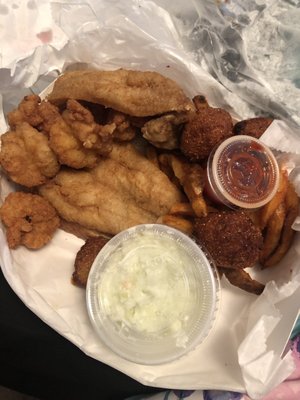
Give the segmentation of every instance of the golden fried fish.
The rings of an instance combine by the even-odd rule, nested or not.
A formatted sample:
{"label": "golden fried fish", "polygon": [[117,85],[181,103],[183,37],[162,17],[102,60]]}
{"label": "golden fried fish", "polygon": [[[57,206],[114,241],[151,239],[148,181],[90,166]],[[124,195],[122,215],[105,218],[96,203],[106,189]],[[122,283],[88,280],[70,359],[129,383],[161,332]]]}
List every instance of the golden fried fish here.
{"label": "golden fried fish", "polygon": [[56,80],[53,90],[48,97],[49,101],[55,104],[60,104],[64,103],[69,99],[84,100],[94,103],[98,103],[129,115],[138,117],[151,116],[162,114],[169,112],[182,112],[194,110],[193,102],[185,95],[183,91],[176,82],[156,72],[148,71],[136,71],[123,69],[119,69],[114,71],[105,71],[85,70],[66,72]]}

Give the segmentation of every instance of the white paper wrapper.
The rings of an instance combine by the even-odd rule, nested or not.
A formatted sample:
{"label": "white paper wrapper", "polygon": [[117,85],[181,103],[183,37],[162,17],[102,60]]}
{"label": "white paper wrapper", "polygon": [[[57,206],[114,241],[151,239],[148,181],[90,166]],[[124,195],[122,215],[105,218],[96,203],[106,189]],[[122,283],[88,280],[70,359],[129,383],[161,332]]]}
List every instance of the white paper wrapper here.
{"label": "white paper wrapper", "polygon": [[[85,306],[85,292],[70,283],[75,256],[84,241],[62,231],[58,231],[51,242],[41,250],[31,251],[21,247],[11,253],[7,247],[4,233],[0,231],[0,250],[2,270],[9,284],[26,305],[44,321],[90,356],[114,367],[144,384],[166,388],[191,389],[219,389],[246,392],[254,399],[261,397],[286,378],[294,368],[289,351],[283,356],[284,349],[299,310],[300,267],[298,262],[300,254],[300,239],[298,234],[295,244],[283,261],[271,271],[256,272],[258,279],[268,283],[264,294],[258,298],[230,285],[226,279],[222,279],[222,299],[217,320],[209,337],[194,351],[177,361],[159,366],[139,366],[119,358],[101,343],[92,329]],[[212,77],[193,61],[177,41],[177,34],[169,14],[150,1],[90,1],[89,3],[65,4],[58,2],[51,4],[53,19],[44,18],[43,7],[50,7],[49,2],[27,2],[36,6],[18,15],[10,9],[6,17],[12,29],[16,29],[22,15],[24,25],[33,27],[26,31],[29,36],[26,45],[19,39],[10,43],[11,49],[3,48],[2,67],[0,71],[0,83],[3,95],[3,107],[5,112],[12,108],[29,89],[39,92],[59,73],[75,63],[80,67],[90,66],[105,69],[122,67],[144,70],[155,70],[178,81],[189,96],[204,93],[211,104],[226,108],[237,118],[242,118],[241,109],[232,110],[232,104],[238,104],[238,98],[235,94],[228,92]],[[273,123],[264,137],[265,142],[272,136],[270,145],[278,150],[299,154],[300,139],[293,135],[291,141],[286,139],[286,134],[291,132],[281,123]],[[299,161],[296,156],[289,154],[286,160],[294,163],[289,176],[299,184]],[[12,188],[3,176],[1,182],[1,194],[2,200]],[[47,39],[47,43],[40,44],[31,40],[35,34]],[[51,31],[53,35],[43,36],[38,34]],[[5,132],[5,121],[2,117],[1,128]],[[37,15],[40,15],[39,23],[33,24]],[[271,135],[273,128],[279,134],[275,137]]]}

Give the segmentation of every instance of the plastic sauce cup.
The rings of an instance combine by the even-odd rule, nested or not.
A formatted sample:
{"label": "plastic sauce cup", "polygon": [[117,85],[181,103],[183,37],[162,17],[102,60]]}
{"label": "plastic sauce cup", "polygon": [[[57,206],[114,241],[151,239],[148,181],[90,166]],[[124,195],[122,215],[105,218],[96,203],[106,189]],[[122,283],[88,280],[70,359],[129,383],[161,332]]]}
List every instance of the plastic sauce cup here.
{"label": "plastic sauce cup", "polygon": [[279,169],[278,164],[274,155],[270,149],[260,141],[252,137],[244,135],[237,135],[226,140],[213,150],[209,157],[207,167],[207,180],[205,188],[206,194],[214,201],[225,205],[233,209],[240,208],[254,209],[261,207],[270,201],[276,193],[279,183]]}

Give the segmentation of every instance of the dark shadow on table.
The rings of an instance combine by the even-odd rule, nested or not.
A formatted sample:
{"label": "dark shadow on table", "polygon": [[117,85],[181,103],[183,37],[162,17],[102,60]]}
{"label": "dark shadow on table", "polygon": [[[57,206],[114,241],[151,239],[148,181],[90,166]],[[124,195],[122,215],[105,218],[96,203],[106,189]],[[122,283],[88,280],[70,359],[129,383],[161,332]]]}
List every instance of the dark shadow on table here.
{"label": "dark shadow on table", "polygon": [[87,356],[74,345],[53,330],[28,309],[12,290],[6,281],[1,270],[0,272],[0,384],[23,393],[37,397],[43,400],[122,400],[127,397],[139,394],[150,394],[163,390],[145,386],[132,379],[120,372]]}

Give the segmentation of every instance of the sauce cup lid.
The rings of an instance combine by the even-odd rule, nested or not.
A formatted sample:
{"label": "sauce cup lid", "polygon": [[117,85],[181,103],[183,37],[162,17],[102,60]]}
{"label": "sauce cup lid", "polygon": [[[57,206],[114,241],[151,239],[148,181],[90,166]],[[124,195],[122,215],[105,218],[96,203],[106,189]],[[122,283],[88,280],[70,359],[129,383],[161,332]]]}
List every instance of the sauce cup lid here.
{"label": "sauce cup lid", "polygon": [[89,275],[86,293],[87,309],[92,325],[103,343],[121,357],[136,363],[150,365],[160,364],[172,361],[189,352],[202,342],[211,330],[217,312],[219,300],[219,282],[215,266],[212,260],[196,242],[178,230],[159,224],[146,224],[132,227],[114,236],[101,250],[95,260]]}
{"label": "sauce cup lid", "polygon": [[258,208],[269,202],[273,197],[278,189],[279,181],[279,169],[277,161],[271,150],[259,140],[250,136],[244,135],[238,135],[229,138],[219,145],[213,154],[211,165],[211,174],[210,178],[218,192],[231,204],[243,208]]}

